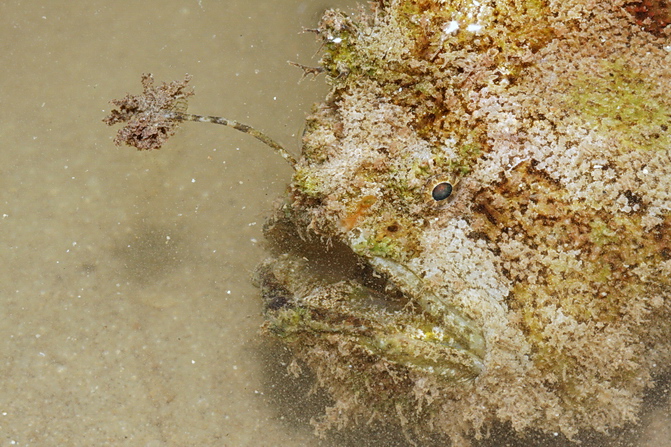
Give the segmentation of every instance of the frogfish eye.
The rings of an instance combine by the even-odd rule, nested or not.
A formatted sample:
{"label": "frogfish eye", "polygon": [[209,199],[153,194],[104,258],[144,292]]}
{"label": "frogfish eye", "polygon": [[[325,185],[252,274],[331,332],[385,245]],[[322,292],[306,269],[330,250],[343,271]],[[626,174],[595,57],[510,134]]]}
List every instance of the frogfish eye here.
{"label": "frogfish eye", "polygon": [[452,184],[448,182],[441,182],[434,186],[432,193],[432,198],[436,201],[441,201],[447,199],[451,195],[453,188]]}

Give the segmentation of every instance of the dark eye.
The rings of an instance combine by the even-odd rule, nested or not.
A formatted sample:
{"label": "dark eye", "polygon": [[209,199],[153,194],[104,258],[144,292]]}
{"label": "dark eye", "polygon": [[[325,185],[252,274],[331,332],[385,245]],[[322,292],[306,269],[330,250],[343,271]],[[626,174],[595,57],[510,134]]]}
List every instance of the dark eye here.
{"label": "dark eye", "polygon": [[441,201],[447,199],[451,195],[453,188],[451,184],[447,182],[441,182],[434,187],[432,191],[432,196],[435,201]]}

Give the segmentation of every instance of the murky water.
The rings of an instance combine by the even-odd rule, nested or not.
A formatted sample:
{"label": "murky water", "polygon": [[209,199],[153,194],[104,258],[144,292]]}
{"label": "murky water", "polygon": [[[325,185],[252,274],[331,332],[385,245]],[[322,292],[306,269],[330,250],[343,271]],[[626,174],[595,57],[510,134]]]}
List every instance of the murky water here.
{"label": "murky water", "polygon": [[298,81],[302,72],[286,63],[287,59],[316,65],[317,44],[312,34],[299,34],[302,28],[314,26],[324,9],[334,2],[289,0],[281,1],[3,2],[0,6],[1,53],[0,192],[0,313],[0,445],[131,445],[135,446],[216,445],[303,445],[314,442],[309,426],[288,425],[268,395],[268,380],[258,328],[262,320],[259,292],[249,282],[254,267],[263,257],[261,227],[274,199],[282,193],[291,171],[284,161],[255,140],[224,127],[186,124],[161,152],[141,153],[111,145],[114,131],[101,123],[110,99],[140,91],[140,73],[153,72],[158,82],[192,74],[196,93],[190,110],[229,116],[259,127],[291,148],[298,148],[305,113],[327,92],[323,81]]}
{"label": "murky water", "polygon": [[144,2],[1,2],[0,7],[2,80],[0,134],[0,375],[0,445],[260,446],[339,445],[405,445],[404,440],[373,433],[369,442],[353,434],[322,441],[314,438],[307,420],[319,413],[309,403],[291,400],[305,392],[285,376],[281,348],[273,352],[258,335],[261,307],[259,292],[249,282],[254,267],[263,257],[261,226],[275,199],[282,194],[291,172],[285,162],[256,140],[223,127],[187,123],[160,152],[142,153],[110,143],[114,132],[101,123],[112,99],[140,91],[140,73],[153,72],[157,81],[179,79],[189,72],[197,93],[190,103],[191,112],[228,116],[259,127],[290,148],[298,149],[302,124],[311,104],[326,95],[324,79],[298,81],[302,72],[286,63],[287,59],[316,66],[317,44],[311,34],[300,34],[301,29],[315,26],[324,8],[353,6],[353,0],[148,1]]}

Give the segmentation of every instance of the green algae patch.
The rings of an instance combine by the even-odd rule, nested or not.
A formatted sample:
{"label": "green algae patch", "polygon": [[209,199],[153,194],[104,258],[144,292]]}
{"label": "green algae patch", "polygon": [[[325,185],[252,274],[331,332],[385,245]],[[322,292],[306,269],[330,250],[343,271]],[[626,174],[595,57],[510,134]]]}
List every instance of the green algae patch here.
{"label": "green algae patch", "polygon": [[400,256],[401,248],[399,244],[388,236],[377,237],[370,237],[359,243],[352,246],[356,253],[365,253],[370,256],[379,256],[387,258],[396,259]]}
{"label": "green algae patch", "polygon": [[458,175],[463,176],[471,172],[475,163],[483,153],[482,145],[473,143],[466,143],[461,145],[460,145],[457,151],[458,157],[450,161],[450,170]]}
{"label": "green algae patch", "polygon": [[596,70],[578,75],[571,84],[567,107],[572,108],[583,116],[586,124],[618,139],[622,150],[667,150],[671,142],[668,129],[671,124],[671,107],[668,96],[660,96],[658,84],[660,80],[652,79],[646,74],[630,66],[622,59],[611,61],[602,61],[595,65]]}
{"label": "green algae patch", "polygon": [[323,183],[321,179],[313,174],[309,169],[299,169],[294,175],[293,180],[295,187],[308,197],[319,197],[323,190]]}
{"label": "green algae patch", "polygon": [[595,245],[599,246],[603,246],[603,245],[617,242],[619,238],[616,231],[611,229],[602,219],[598,218],[590,222],[591,231],[590,234],[590,239]]}

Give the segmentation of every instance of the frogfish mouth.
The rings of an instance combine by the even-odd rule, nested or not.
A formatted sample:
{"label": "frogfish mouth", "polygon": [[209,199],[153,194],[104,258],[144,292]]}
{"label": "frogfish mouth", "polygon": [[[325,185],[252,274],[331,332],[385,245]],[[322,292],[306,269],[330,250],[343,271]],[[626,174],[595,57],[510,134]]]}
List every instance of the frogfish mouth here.
{"label": "frogfish mouth", "polygon": [[325,340],[328,347],[352,350],[353,355],[377,357],[388,367],[399,367],[440,376],[455,382],[474,379],[482,371],[485,352],[485,341],[481,330],[476,323],[453,305],[442,302],[424,283],[421,277],[410,268],[389,258],[357,254],[341,242],[329,242],[316,239],[302,239],[291,221],[270,219],[266,225],[266,235],[278,256],[263,263],[258,269],[257,280],[264,293],[266,314],[269,318],[266,329],[284,340],[319,345]]}

